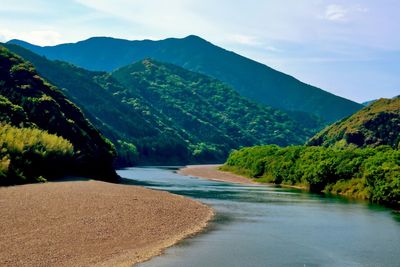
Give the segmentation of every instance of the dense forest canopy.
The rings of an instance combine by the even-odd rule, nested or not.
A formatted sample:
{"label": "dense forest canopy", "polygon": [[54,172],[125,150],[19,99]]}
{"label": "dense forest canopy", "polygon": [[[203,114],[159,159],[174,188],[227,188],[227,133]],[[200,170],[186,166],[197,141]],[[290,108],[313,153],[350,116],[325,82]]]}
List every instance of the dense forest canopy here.
{"label": "dense forest canopy", "polygon": [[298,121],[293,120],[287,113],[270,107],[256,104],[242,97],[229,87],[219,81],[197,73],[191,72],[176,66],[148,59],[122,68],[112,73],[112,76],[127,88],[127,98],[130,94],[143,96],[154,107],[172,120],[170,125],[176,124],[176,128],[182,128],[188,134],[208,143],[225,144],[231,147],[259,143],[271,143],[284,145],[302,142],[303,138],[313,132],[320,125],[317,119],[313,120],[315,128],[307,128]]}

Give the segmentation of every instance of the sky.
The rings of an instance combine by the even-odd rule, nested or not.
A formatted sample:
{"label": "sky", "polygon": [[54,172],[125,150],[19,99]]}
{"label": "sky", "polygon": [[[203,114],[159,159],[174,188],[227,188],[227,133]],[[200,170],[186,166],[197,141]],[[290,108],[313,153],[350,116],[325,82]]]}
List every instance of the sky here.
{"label": "sky", "polygon": [[197,35],[217,45],[255,60],[293,76],[306,83],[311,84],[338,95],[360,102],[383,97],[392,97],[400,94],[400,1],[395,0],[198,0],[14,0],[0,0],[0,43],[16,38],[39,45],[52,45],[69,42],[75,42],[95,36],[108,36],[133,40],[151,39],[156,40],[172,37],[184,37],[192,34]]}

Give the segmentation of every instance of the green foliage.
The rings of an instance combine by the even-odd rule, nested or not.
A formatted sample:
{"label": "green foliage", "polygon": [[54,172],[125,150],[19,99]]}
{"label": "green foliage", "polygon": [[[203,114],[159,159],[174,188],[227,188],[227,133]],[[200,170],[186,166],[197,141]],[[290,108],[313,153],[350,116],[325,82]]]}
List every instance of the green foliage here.
{"label": "green foliage", "polygon": [[[123,165],[131,165],[136,163],[167,164],[176,164],[214,162],[221,162],[225,160],[230,150],[244,146],[275,143],[280,145],[301,144],[321,127],[321,120],[304,113],[298,114],[294,112],[288,113],[251,102],[240,96],[233,90],[224,84],[208,77],[168,64],[164,64],[150,60],[145,60],[118,70],[110,74],[99,72],[91,72],[60,61],[50,61],[18,46],[7,45],[11,49],[33,63],[40,73],[56,85],[64,90],[65,94],[79,106],[94,125],[115,144],[118,154],[118,164]],[[119,140],[136,146],[139,157],[128,157],[124,148],[119,144]]]}
{"label": "green foliage", "polygon": [[74,150],[72,144],[63,138],[38,129],[24,128],[18,128],[5,124],[0,124],[0,185],[5,185],[18,184],[30,182],[39,182],[46,181],[47,178],[52,178],[66,174],[72,159]]}
{"label": "green foliage", "polygon": [[222,160],[230,149],[243,146],[268,143],[283,145],[303,143],[306,137],[312,134],[315,129],[305,127],[294,120],[286,113],[273,108],[256,104],[242,97],[229,87],[222,83],[206,76],[191,72],[176,66],[162,63],[147,59],[120,69],[112,73],[112,78],[117,81],[123,86],[124,90],[119,89],[112,94],[121,96],[124,102],[137,106],[141,103],[149,105],[148,111],[175,132],[186,141],[193,160],[198,162]]}
{"label": "green foliage", "polygon": [[118,140],[116,146],[119,156],[121,160],[125,160],[125,162],[121,162],[122,165],[126,165],[134,163],[138,161],[138,153],[137,149],[135,145],[121,140]]}
{"label": "green foliage", "polygon": [[28,124],[28,121],[27,116],[22,107],[15,105],[9,101],[6,97],[0,95],[0,122],[5,122],[10,123],[14,125],[24,125]]}
{"label": "green foliage", "polygon": [[365,179],[361,178],[355,178],[348,180],[343,180],[345,179],[340,180],[334,184],[330,184],[325,187],[325,192],[327,192],[333,194],[362,199],[367,199],[371,197],[370,187],[366,186],[366,184]]}
{"label": "green foliage", "polygon": [[400,98],[396,98],[392,99],[381,99],[376,101],[349,117],[326,128],[308,141],[308,145],[316,145],[342,147],[348,146],[367,147],[374,147],[382,145],[388,145],[394,148],[399,148],[400,142]]}
{"label": "green foliage", "polygon": [[[89,122],[79,109],[57,89],[39,76],[32,65],[0,45],[0,122],[23,128],[36,128],[61,137],[73,144],[74,150],[74,155],[64,167],[68,165],[69,174],[82,175],[87,175],[106,180],[116,180],[117,177],[112,167],[112,163],[115,153],[113,145],[100,134]],[[33,169],[29,170],[30,155],[24,152],[18,157],[20,163],[26,160],[27,164],[17,163],[22,166],[15,168],[15,173],[10,176],[19,179],[16,183],[23,181],[17,177],[25,176],[29,172],[35,173]],[[31,138],[40,138],[35,142],[42,142],[40,137],[45,135],[35,135],[35,129],[29,133]],[[52,169],[50,158],[43,156],[40,162],[49,161],[45,168]],[[52,147],[47,143],[42,147],[50,151],[43,150],[39,153],[50,153]],[[34,158],[38,155],[37,151],[33,152],[29,150]],[[36,175],[34,179],[26,179],[31,182],[41,175]],[[11,166],[16,166],[11,157]],[[6,166],[7,159],[2,161]],[[63,174],[66,169],[60,170]],[[36,140],[30,140],[31,144]]]}
{"label": "green foliage", "polygon": [[279,184],[298,185],[307,185],[311,191],[332,193],[361,198],[366,198],[372,201],[398,207],[400,206],[400,151],[387,146],[383,146],[375,148],[349,148],[343,149],[319,147],[293,146],[282,148],[275,146],[258,146],[238,150],[231,153],[222,169],[246,175],[258,179]]}

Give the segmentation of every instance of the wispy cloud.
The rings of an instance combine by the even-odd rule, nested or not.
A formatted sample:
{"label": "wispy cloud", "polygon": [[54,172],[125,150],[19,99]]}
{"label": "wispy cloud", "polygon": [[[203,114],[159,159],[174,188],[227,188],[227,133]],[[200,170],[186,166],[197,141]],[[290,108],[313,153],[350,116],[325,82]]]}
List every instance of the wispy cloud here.
{"label": "wispy cloud", "polygon": [[346,21],[346,16],[349,10],[342,6],[341,5],[331,4],[326,7],[324,18],[328,20],[337,22],[338,21]]}
{"label": "wispy cloud", "polygon": [[360,13],[364,13],[369,12],[368,8],[361,5],[355,5],[347,4],[349,5],[330,4],[325,7],[324,13],[321,17],[326,20],[334,22],[346,22],[357,17]]}

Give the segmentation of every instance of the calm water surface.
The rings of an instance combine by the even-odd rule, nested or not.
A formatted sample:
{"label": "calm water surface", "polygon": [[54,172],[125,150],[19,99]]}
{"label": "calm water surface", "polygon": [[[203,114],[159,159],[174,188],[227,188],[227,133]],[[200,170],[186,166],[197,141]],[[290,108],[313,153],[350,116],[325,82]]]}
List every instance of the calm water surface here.
{"label": "calm water surface", "polygon": [[356,266],[375,267],[400,267],[400,216],[385,208],[365,203],[307,193],[297,190],[280,188],[269,186],[251,186],[217,182],[174,174],[174,168],[129,168],[117,172],[129,183],[141,185],[150,188],[167,191],[197,199],[213,207],[217,215],[205,233],[184,241],[167,250],[165,254],[139,265],[141,267],[224,267],[265,266],[288,267],[292,266],[307,267],[327,266],[350,267]]}

